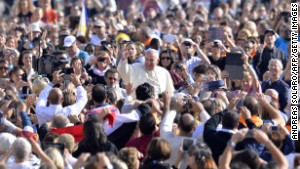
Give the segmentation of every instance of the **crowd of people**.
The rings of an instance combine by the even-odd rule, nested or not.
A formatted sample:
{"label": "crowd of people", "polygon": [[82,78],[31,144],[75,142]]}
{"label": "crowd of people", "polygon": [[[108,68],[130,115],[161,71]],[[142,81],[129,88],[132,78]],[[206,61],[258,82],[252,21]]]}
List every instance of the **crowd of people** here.
{"label": "crowd of people", "polygon": [[11,0],[5,5],[6,9],[0,20],[0,169],[82,169],[230,169],[290,169],[300,167],[300,141],[291,139],[291,30],[290,25],[291,3],[300,3],[296,1],[262,0],[171,0],[167,1],[149,0],[144,1],[134,0]]}

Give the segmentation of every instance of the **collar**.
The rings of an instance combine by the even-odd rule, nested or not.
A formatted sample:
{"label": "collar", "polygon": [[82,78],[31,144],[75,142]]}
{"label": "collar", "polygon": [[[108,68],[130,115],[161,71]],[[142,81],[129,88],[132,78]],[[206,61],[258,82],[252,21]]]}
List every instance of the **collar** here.
{"label": "collar", "polygon": [[225,129],[223,128],[218,131],[220,131],[228,133],[235,134],[236,132],[232,130],[228,129]]}
{"label": "collar", "polygon": [[105,104],[100,104],[94,107],[96,108],[105,107],[105,106],[109,106],[109,104],[107,103],[103,103]]}

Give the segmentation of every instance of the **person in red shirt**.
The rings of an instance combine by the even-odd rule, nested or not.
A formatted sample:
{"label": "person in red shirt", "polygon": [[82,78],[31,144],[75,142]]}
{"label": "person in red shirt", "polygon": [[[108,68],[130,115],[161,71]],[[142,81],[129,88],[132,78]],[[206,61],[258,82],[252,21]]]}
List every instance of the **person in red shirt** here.
{"label": "person in red shirt", "polygon": [[[152,113],[148,113],[144,115],[143,115],[140,120],[139,123],[139,129],[142,135],[142,136],[139,137],[129,141],[125,146],[126,147],[133,147],[137,148],[139,152],[143,154],[144,157],[146,157],[147,146],[154,137],[159,137],[159,131],[157,126],[156,125],[156,121]],[[139,159],[142,160],[144,159]]]}
{"label": "person in red shirt", "polygon": [[56,24],[57,20],[58,16],[57,18],[57,14],[51,7],[51,0],[39,0],[39,3],[41,7],[43,10],[43,16],[41,20],[45,23],[48,24]]}

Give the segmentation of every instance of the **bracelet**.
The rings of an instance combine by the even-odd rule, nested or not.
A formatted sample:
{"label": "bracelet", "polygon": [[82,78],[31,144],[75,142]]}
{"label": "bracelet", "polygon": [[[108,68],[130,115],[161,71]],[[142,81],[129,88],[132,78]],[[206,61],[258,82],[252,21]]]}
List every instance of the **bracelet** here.
{"label": "bracelet", "polygon": [[236,145],[237,144],[232,141],[230,139],[227,143],[227,145],[231,146],[231,147],[235,148]]}

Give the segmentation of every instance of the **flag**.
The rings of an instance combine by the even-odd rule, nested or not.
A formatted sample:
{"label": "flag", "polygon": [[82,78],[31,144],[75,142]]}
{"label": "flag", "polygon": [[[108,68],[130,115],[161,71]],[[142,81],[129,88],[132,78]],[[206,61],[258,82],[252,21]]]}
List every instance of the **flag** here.
{"label": "flag", "polygon": [[85,5],[84,0],[82,0],[82,9],[80,18],[80,22],[79,24],[77,36],[85,36],[88,26],[88,18],[86,9]]}

